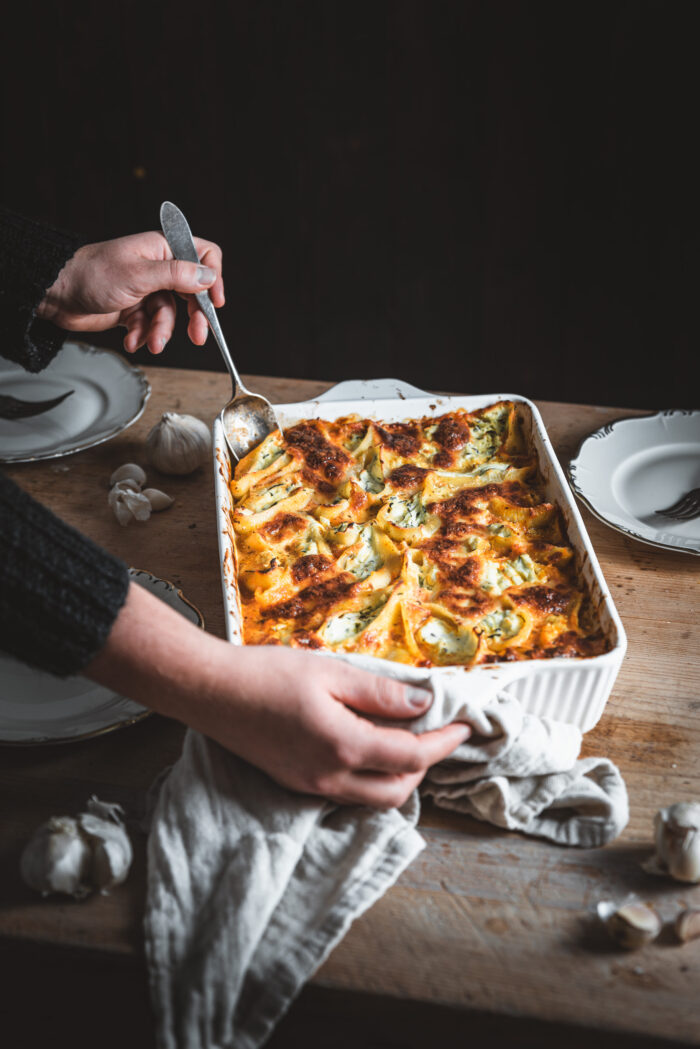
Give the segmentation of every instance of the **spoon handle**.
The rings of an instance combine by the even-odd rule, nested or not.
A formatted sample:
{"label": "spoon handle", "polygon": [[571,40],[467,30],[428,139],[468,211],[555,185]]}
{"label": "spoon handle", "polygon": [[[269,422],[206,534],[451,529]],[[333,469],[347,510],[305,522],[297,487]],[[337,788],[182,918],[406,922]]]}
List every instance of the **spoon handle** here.
{"label": "spoon handle", "polygon": [[208,322],[233,382],[233,396],[238,392],[248,392],[241,380],[230,353],[221,328],[215,308],[207,291],[194,295]]}
{"label": "spoon handle", "polygon": [[[180,209],[168,200],[161,204],[160,215],[161,227],[175,258],[191,262],[200,262],[188,222]],[[233,392],[248,392],[241,379],[233,361],[222,332],[214,306],[207,291],[194,295],[209,324],[233,382]]]}

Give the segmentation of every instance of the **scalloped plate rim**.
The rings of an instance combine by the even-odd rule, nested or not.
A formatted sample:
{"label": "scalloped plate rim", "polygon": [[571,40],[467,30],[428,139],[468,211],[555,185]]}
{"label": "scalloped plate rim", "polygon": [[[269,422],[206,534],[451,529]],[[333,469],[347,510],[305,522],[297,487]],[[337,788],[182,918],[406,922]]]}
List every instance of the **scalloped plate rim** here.
{"label": "scalloped plate rim", "polygon": [[594,441],[606,442],[616,437],[615,431],[619,430],[627,424],[643,424],[666,417],[700,416],[700,409],[664,409],[659,411],[637,416],[625,416],[610,421],[582,438],[575,453],[566,466],[567,479],[575,495],[597,519],[614,530],[648,546],[670,552],[700,557],[700,540],[697,546],[684,546],[664,542],[649,535],[642,534],[622,524],[610,519],[603,510],[596,505],[591,496],[583,490],[577,474],[581,456],[587,443]]}
{"label": "scalloped plate rim", "polygon": [[[121,420],[106,432],[100,432],[77,443],[68,448],[63,448],[57,451],[49,449],[32,454],[4,454],[0,445],[0,463],[8,464],[39,461],[64,457],[104,443],[125,430],[139,419],[143,413],[152,391],[150,383],[141,368],[127,361],[117,352],[108,348],[100,347],[76,340],[67,340],[61,350],[76,348],[87,355],[98,355],[113,358],[124,370],[124,374],[134,381],[134,393],[138,392],[138,404],[135,411],[130,409],[129,415]],[[10,374],[14,365],[22,371],[21,366],[12,361],[2,361],[9,366],[6,370]],[[53,360],[60,361],[60,352]],[[37,378],[42,377],[39,372]]]}

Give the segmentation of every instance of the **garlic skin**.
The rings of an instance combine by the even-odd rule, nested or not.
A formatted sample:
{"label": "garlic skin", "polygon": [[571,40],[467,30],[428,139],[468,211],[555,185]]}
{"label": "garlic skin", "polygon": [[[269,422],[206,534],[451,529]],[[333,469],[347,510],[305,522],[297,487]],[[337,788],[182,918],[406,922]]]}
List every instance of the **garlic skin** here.
{"label": "garlic skin", "polygon": [[44,895],[54,892],[64,893],[80,900],[96,889],[105,894],[114,886],[122,883],[128,874],[133,857],[133,850],[123,822],[123,811],[119,805],[101,802],[93,797],[87,803],[88,812],[81,813],[76,818],[65,816],[52,818],[37,830],[24,849],[20,863],[20,873],[28,885]]}
{"label": "garlic skin", "polygon": [[700,883],[700,802],[680,802],[659,810],[654,818],[656,854],[645,866],[648,872],[666,874],[677,880],[688,883]]}
{"label": "garlic skin", "polygon": [[149,498],[143,493],[132,488],[128,480],[116,483],[108,495],[108,503],[113,510],[118,521],[123,526],[127,526],[134,520],[143,522],[150,518],[152,506]]}
{"label": "garlic skin", "polygon": [[28,885],[45,896],[53,892],[63,893],[79,899],[89,894],[89,875],[91,863],[91,850],[81,834],[76,820],[68,816],[52,818],[39,827],[24,849],[20,862],[21,876]]}
{"label": "garlic skin", "polygon": [[148,498],[153,511],[158,512],[169,508],[174,503],[174,499],[165,493],[159,490],[151,488],[145,488],[141,494]]}
{"label": "garlic skin", "polygon": [[126,463],[114,471],[110,478],[110,485],[114,485],[120,481],[133,480],[138,488],[142,488],[146,481],[146,474],[142,467],[134,463]]}
{"label": "garlic skin", "polygon": [[196,417],[167,411],[151,430],[146,439],[147,453],[152,464],[161,472],[167,474],[189,474],[208,459],[211,447],[211,437],[208,426]]}

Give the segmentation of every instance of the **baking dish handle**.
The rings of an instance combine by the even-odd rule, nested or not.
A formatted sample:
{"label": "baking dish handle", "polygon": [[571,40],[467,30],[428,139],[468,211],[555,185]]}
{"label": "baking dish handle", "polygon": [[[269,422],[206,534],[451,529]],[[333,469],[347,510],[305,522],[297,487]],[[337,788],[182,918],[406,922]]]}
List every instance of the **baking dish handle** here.
{"label": "baking dish handle", "polygon": [[356,380],[346,380],[335,385],[316,399],[320,401],[387,399],[407,399],[430,396],[431,394],[401,380],[388,378],[386,379]]}

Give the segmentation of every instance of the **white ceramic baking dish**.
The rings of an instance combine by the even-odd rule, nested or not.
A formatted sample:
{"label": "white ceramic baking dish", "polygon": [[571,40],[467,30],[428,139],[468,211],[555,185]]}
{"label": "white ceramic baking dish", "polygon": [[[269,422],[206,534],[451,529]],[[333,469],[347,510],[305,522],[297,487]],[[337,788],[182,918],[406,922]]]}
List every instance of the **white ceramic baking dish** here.
{"label": "white ceramic baking dish", "polygon": [[[626,651],[626,637],[584,525],[535,405],[527,399],[513,394],[491,394],[472,396],[435,396],[397,380],[383,380],[342,382],[314,400],[275,406],[283,429],[306,417],[332,420],[355,412],[363,417],[395,421],[438,415],[457,408],[476,410],[502,399],[512,400],[520,406],[527,436],[537,454],[548,500],[557,503],[564,514],[568,535],[576,553],[578,568],[589,588],[605,634],[611,645],[609,652],[590,658],[558,658],[476,666],[467,670],[461,667],[436,668],[439,674],[469,676],[469,683],[475,694],[486,695],[502,687],[518,698],[529,712],[577,725],[584,733],[594,726],[601,716]],[[237,585],[237,556],[231,519],[232,501],[229,486],[232,468],[219,419],[214,423],[214,461],[218,533],[227,634],[232,643],[241,644],[241,615]],[[377,668],[380,673],[383,660],[377,660]]]}

